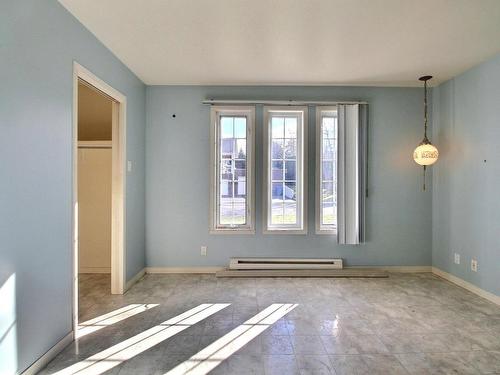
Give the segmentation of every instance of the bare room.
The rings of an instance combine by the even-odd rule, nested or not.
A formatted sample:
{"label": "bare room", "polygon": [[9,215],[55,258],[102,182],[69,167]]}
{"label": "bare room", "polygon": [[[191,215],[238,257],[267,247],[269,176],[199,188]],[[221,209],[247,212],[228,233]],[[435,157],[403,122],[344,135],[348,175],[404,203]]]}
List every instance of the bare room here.
{"label": "bare room", "polygon": [[143,0],[1,0],[0,13],[0,375],[28,374],[81,375],[119,374],[194,375],[500,374],[500,198],[500,0]]}

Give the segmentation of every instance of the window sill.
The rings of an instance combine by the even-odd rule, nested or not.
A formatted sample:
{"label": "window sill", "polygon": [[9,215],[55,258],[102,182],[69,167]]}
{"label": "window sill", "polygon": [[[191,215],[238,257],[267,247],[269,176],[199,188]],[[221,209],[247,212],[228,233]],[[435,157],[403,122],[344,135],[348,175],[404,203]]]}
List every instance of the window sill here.
{"label": "window sill", "polygon": [[210,231],[209,229],[209,234],[216,235],[233,235],[238,234],[243,235],[247,234],[254,235],[256,230],[252,229],[211,229]]}
{"label": "window sill", "polygon": [[337,234],[337,230],[335,229],[330,230],[326,229],[316,229],[316,234],[319,235],[325,235],[336,236]]}
{"label": "window sill", "polygon": [[288,235],[307,235],[307,229],[267,229],[263,231],[263,234],[267,234]]}

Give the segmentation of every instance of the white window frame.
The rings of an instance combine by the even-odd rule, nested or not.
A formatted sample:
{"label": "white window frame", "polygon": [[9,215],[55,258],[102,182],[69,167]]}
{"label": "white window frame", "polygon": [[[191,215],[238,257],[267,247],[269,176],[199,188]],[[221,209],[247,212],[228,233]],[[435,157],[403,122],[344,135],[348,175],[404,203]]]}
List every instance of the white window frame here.
{"label": "white window frame", "polygon": [[[212,106],[210,118],[210,136],[211,140],[210,147],[210,171],[211,179],[210,183],[209,226],[209,233],[214,234],[255,234],[255,216],[254,211],[255,193],[254,163],[255,127],[255,106]],[[220,169],[219,150],[220,126],[220,120],[221,116],[243,116],[247,117],[247,131],[246,148],[247,146],[246,163],[246,210],[247,220],[246,224],[240,225],[222,225],[218,224],[219,183]]]}
{"label": "white window frame", "polygon": [[[324,234],[337,235],[337,224],[333,225],[323,225],[322,222],[322,179],[322,149],[323,143],[322,120],[325,115],[335,113],[337,116],[337,106],[317,106],[316,109],[316,200],[316,234]],[[337,127],[337,151],[338,149],[338,125]],[[337,174],[336,172],[335,182],[337,185]]]}
{"label": "white window frame", "polygon": [[[263,109],[264,116],[263,127],[263,162],[264,166],[263,171],[263,234],[307,234],[307,202],[308,198],[307,185],[307,165],[308,153],[307,149],[308,110],[308,106],[265,106]],[[271,132],[270,121],[272,114],[302,114],[302,118],[299,126],[297,140],[297,189],[298,219],[299,224],[283,224],[270,226],[270,218],[272,207],[269,203],[271,200],[271,171],[270,144]]]}

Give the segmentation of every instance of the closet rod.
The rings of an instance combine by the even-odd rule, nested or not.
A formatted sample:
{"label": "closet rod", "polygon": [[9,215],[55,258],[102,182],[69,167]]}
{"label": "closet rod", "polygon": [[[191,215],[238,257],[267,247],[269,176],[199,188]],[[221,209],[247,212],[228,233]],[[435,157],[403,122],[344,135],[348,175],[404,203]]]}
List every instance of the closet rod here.
{"label": "closet rod", "polygon": [[78,144],[78,149],[111,149],[112,145],[111,141],[79,141]]}
{"label": "closet rod", "polygon": [[110,149],[113,147],[111,146],[90,146],[84,145],[86,146],[78,146],[78,149]]}

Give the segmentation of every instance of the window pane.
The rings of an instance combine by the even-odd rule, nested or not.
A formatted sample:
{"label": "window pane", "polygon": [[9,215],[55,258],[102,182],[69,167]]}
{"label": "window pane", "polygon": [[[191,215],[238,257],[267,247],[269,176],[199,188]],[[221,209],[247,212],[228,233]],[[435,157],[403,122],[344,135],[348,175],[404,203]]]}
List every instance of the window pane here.
{"label": "window pane", "polygon": [[284,143],[284,148],[285,158],[288,159],[296,159],[296,141],[292,139],[286,139]]}
{"label": "window pane", "polygon": [[335,188],[334,183],[330,182],[322,183],[322,224],[327,225],[334,225],[336,222],[336,207]]}
{"label": "window pane", "polygon": [[300,188],[297,192],[297,186],[301,186],[303,176],[299,175],[300,167],[304,156],[300,147],[303,141],[302,137],[305,131],[302,119],[304,114],[301,109],[291,107],[285,109],[281,112],[268,113],[270,117],[267,136],[269,136],[267,165],[270,170],[268,174],[270,180],[267,187],[268,211],[267,223],[269,230],[302,230],[302,220],[298,213],[304,214],[300,209],[303,199],[300,195]]}
{"label": "window pane", "polygon": [[223,159],[221,162],[221,175],[222,179],[232,179],[231,174],[232,176],[232,169],[233,161],[229,159]]}
{"label": "window pane", "polygon": [[283,200],[283,183],[281,182],[273,182],[272,185],[272,200]]}
{"label": "window pane", "polygon": [[286,224],[296,224],[297,222],[297,203],[295,202],[286,202],[284,206],[284,212],[283,223]]}
{"label": "window pane", "polygon": [[336,172],[337,134],[337,118],[329,113],[327,116],[322,117],[321,128],[322,141],[321,146],[321,170],[322,168],[320,187],[320,211],[321,215],[319,224],[327,226],[334,227],[336,223],[336,202],[335,191],[336,187],[335,176]]}
{"label": "window pane", "polygon": [[324,182],[322,185],[322,198],[323,202],[326,202],[333,203],[334,198],[333,193],[334,195],[334,184],[331,182]]}
{"label": "window pane", "polygon": [[273,201],[272,204],[271,223],[274,224],[283,224],[284,205],[282,201]]}
{"label": "window pane", "polygon": [[221,139],[221,148],[222,158],[229,158],[232,156],[234,148],[234,140],[231,138]]}
{"label": "window pane", "polygon": [[247,209],[247,204],[246,200],[247,196],[247,141],[246,137],[247,131],[247,117],[220,116],[220,125],[219,154],[217,155],[220,167],[219,174],[218,216],[219,220],[218,225],[225,225],[230,226],[247,224],[247,219],[246,215]]}
{"label": "window pane", "polygon": [[334,178],[334,173],[333,164],[331,161],[327,161],[322,163],[322,179],[326,181],[332,181]]}
{"label": "window pane", "polygon": [[228,197],[229,195],[229,181],[225,180],[222,180],[220,186],[220,196],[223,197]]}
{"label": "window pane", "polygon": [[294,161],[285,161],[285,180],[296,180],[296,162]]}
{"label": "window pane", "polygon": [[241,181],[245,181],[246,175],[246,169],[235,169],[235,176],[234,180]]}
{"label": "window pane", "polygon": [[285,200],[294,201],[296,201],[296,183],[292,182],[287,182],[285,183],[284,196]]}
{"label": "window pane", "polygon": [[283,157],[283,140],[273,140],[272,143],[272,158],[275,159],[282,159]]}
{"label": "window pane", "polygon": [[272,138],[284,138],[284,118],[282,117],[272,117],[271,125],[272,127]]}
{"label": "window pane", "polygon": [[243,199],[239,199],[235,204],[234,202],[233,213],[233,224],[236,225],[241,225],[246,223],[246,207],[245,200]]}
{"label": "window pane", "polygon": [[336,223],[336,206],[333,204],[328,204],[324,203],[323,208],[322,224],[327,225],[335,225]]}
{"label": "window pane", "polygon": [[284,176],[283,161],[272,161],[272,180],[283,180]]}
{"label": "window pane", "polygon": [[235,168],[238,169],[246,169],[246,160],[241,160],[239,159],[234,161],[235,165]]}
{"label": "window pane", "polygon": [[220,196],[222,201],[222,198],[233,198],[233,181],[223,180],[221,182]]}
{"label": "window pane", "polygon": [[325,160],[332,160],[336,159],[335,140],[331,139],[323,139],[323,143],[322,158]]}
{"label": "window pane", "polygon": [[246,198],[246,183],[245,179],[243,179],[234,182],[234,192],[235,198]]}
{"label": "window pane", "polygon": [[332,117],[323,117],[322,125],[323,131],[323,138],[336,138],[336,118]]}
{"label": "window pane", "polygon": [[234,186],[234,191],[235,197],[246,198],[246,169],[235,169]]}
{"label": "window pane", "polygon": [[241,159],[245,159],[246,157],[246,139],[237,139],[236,141],[235,154],[235,158]]}
{"label": "window pane", "polygon": [[327,225],[335,225],[336,223],[336,214],[333,207],[332,208],[326,209],[323,213],[323,220],[322,224]]}
{"label": "window pane", "polygon": [[294,140],[297,136],[297,118],[293,117],[294,118],[287,117],[289,118],[285,118],[285,138],[294,138]]}
{"label": "window pane", "polygon": [[220,118],[221,126],[221,138],[233,138],[233,118],[231,117],[226,117],[224,116]]}
{"label": "window pane", "polygon": [[234,137],[237,138],[246,138],[246,118],[244,117],[237,117],[235,118],[234,119]]}
{"label": "window pane", "polygon": [[219,222],[220,220],[220,224],[226,225],[230,225],[232,222],[232,205],[231,201],[225,200],[221,200]]}

